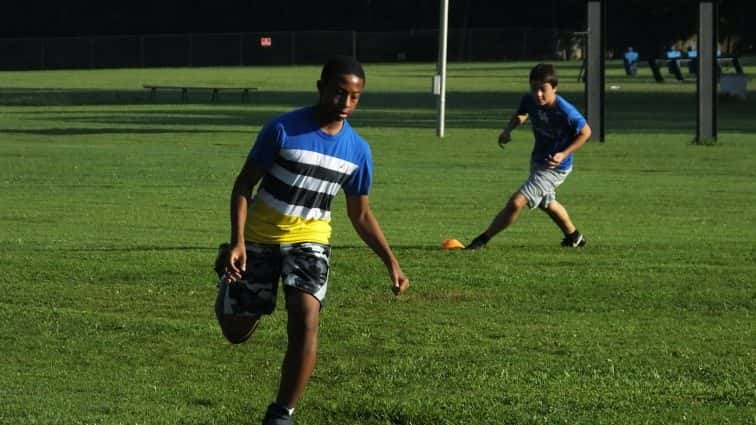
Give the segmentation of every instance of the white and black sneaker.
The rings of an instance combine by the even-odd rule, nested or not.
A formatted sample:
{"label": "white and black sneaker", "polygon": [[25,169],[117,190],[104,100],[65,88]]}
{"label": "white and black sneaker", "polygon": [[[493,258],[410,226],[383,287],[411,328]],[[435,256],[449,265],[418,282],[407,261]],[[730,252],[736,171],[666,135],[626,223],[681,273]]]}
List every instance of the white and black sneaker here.
{"label": "white and black sneaker", "polygon": [[577,230],[571,234],[564,237],[561,243],[561,247],[578,248],[585,246],[588,240]]}
{"label": "white and black sneaker", "polygon": [[268,407],[265,416],[263,420],[262,425],[293,425],[293,420],[292,415],[290,411],[284,407],[276,403],[271,403]]}

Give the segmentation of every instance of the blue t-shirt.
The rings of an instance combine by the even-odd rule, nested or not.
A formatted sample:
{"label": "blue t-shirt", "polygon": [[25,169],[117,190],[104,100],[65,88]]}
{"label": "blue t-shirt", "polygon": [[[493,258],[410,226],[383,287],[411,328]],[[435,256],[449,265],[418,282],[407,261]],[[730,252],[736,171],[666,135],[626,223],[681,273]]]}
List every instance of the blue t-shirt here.
{"label": "blue t-shirt", "polygon": [[666,52],[667,59],[677,59],[681,57],[681,52],[675,49],[671,49]]}
{"label": "blue t-shirt", "polygon": [[[549,156],[561,151],[570,145],[586,124],[586,120],[574,106],[557,94],[555,104],[551,106],[538,106],[532,94],[528,93],[522,97],[517,115],[527,114],[531,122],[535,139],[534,146],[531,156],[531,161],[543,165]],[[571,169],[574,155],[569,154],[556,169],[562,171]]]}
{"label": "blue t-shirt", "polygon": [[356,196],[369,194],[372,178],[372,157],[368,143],[355,132],[345,119],[341,130],[335,136],[322,131],[316,121],[314,107],[306,107],[283,115],[266,124],[260,132],[248,158],[260,168],[266,170],[249,210],[245,230],[245,239],[253,242],[264,243],[287,243],[310,242],[328,243],[330,236],[331,202],[342,187],[346,194]]}

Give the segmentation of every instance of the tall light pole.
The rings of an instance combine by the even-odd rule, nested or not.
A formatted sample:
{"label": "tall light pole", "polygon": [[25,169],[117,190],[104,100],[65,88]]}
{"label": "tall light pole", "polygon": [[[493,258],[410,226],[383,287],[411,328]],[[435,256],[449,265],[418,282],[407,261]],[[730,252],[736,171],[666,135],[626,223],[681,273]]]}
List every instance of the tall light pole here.
{"label": "tall light pole", "polygon": [[433,92],[437,97],[437,137],[444,137],[445,129],[446,84],[447,46],[448,14],[448,0],[441,0],[439,35],[439,54],[436,72],[433,83]]}

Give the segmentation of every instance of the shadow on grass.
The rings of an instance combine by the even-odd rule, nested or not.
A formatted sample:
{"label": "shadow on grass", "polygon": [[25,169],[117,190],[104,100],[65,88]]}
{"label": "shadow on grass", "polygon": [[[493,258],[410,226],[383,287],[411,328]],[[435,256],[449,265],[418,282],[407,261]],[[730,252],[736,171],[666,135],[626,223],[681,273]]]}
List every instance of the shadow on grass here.
{"label": "shadow on grass", "polygon": [[[202,251],[215,252],[219,248],[217,246],[169,246],[147,245],[146,246],[100,247],[74,248],[69,248],[63,247],[59,248],[53,247],[38,247],[33,249],[34,251],[55,252],[69,252],[73,253],[86,252],[108,252],[121,253],[144,252],[149,252],[156,251],[160,252],[175,251]],[[20,249],[16,251],[21,251],[26,249]]]}
{"label": "shadow on grass", "polygon": [[[172,134],[183,133],[187,134],[196,133],[207,133],[207,130],[183,129],[151,128],[141,127],[133,127],[127,128],[123,127],[117,128],[110,128],[106,127],[100,128],[82,128],[69,127],[65,128],[27,129],[2,129],[2,133],[13,134],[22,134],[48,136],[88,135],[113,134]],[[213,132],[228,133],[235,133],[239,131],[213,129]]]}
{"label": "shadow on grass", "polygon": [[[48,120],[63,115],[66,122],[108,125],[103,128],[83,128],[74,125],[70,128],[38,129],[14,129],[2,131],[36,134],[173,133],[203,132],[197,127],[206,126],[221,126],[258,127],[283,111],[311,104],[316,100],[313,92],[260,91],[251,95],[249,103],[241,103],[228,99],[215,103],[208,100],[190,98],[188,103],[179,103],[177,98],[168,93],[152,102],[147,94],[140,91],[74,90],[0,89],[0,106],[71,106],[106,105],[116,107],[91,111],[69,110],[33,111],[8,111],[11,116],[28,115],[31,120]],[[644,133],[648,132],[695,133],[696,117],[696,92],[670,92],[626,91],[608,93],[606,107],[607,130],[619,132]],[[360,107],[351,120],[355,127],[422,128],[436,128],[436,99],[431,93],[417,92],[367,92],[363,96]],[[516,108],[524,92],[493,91],[449,92],[447,96],[447,128],[500,129]],[[756,132],[756,100],[750,99],[745,101],[723,100],[719,101],[719,125],[722,130],[742,132]],[[584,92],[561,90],[560,94],[584,111]],[[120,109],[116,106],[144,106],[145,108]],[[115,128],[112,124],[133,126],[129,128]],[[170,129],[153,127],[168,125],[175,127]],[[234,131],[215,127],[212,131]]]}
{"label": "shadow on grass", "polygon": [[[194,246],[180,245],[175,246],[157,245],[136,245],[134,246],[87,247],[47,247],[21,248],[12,251],[31,251],[58,252],[70,252],[74,253],[83,252],[114,252],[118,253],[143,252],[150,252],[155,251],[159,252],[182,251],[205,251],[215,253],[219,245],[205,246],[198,245]],[[441,251],[439,247],[435,245],[401,244],[392,244],[393,250]],[[358,244],[333,244],[332,248],[343,251],[355,251],[370,250],[366,245]]]}

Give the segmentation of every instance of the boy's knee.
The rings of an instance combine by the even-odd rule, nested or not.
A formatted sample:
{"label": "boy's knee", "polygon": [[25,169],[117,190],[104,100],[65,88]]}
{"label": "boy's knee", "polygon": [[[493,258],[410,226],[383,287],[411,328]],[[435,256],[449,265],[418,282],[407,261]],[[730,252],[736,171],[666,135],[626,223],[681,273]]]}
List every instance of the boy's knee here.
{"label": "boy's knee", "polygon": [[225,315],[221,315],[217,317],[223,335],[231,344],[240,344],[246,341],[251,337],[259,323],[260,317],[238,317]]}
{"label": "boy's knee", "polygon": [[319,301],[312,295],[294,288],[286,287],[286,305],[288,313],[288,325],[290,336],[297,336],[300,338],[307,339],[316,336],[319,328],[319,317],[321,305]]}
{"label": "boy's knee", "polygon": [[528,200],[521,192],[517,192],[511,196],[507,204],[507,207],[513,210],[518,211],[524,208],[528,204]]}
{"label": "boy's knee", "polygon": [[295,310],[289,310],[288,320],[289,324],[288,326],[290,334],[299,336],[302,338],[311,338],[317,334],[319,329],[319,310],[309,311]]}

